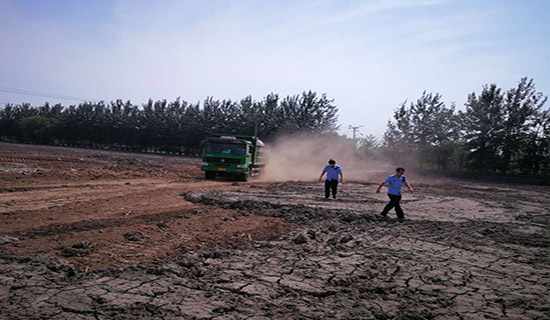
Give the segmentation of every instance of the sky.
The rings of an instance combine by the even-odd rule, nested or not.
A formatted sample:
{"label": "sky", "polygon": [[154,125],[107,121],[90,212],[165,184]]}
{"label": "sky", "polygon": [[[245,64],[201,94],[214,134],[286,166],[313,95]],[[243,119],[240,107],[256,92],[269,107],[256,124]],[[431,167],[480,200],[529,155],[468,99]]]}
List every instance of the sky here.
{"label": "sky", "polygon": [[[457,109],[463,109],[468,93],[479,92],[485,84],[495,83],[505,90],[514,87],[522,77],[534,78],[538,91],[550,95],[550,19],[550,1],[484,0],[390,0],[334,1],[321,0],[241,1],[106,0],[82,1],[0,0],[0,104],[28,102],[34,105],[49,103],[77,104],[79,99],[98,101],[129,100],[140,105],[148,100],[181,99],[195,103],[208,97],[237,100],[249,95],[258,101],[270,93],[286,96],[310,90],[327,95],[339,108],[340,133],[351,135],[348,126],[361,126],[359,133],[382,137],[394,110],[404,101],[415,101],[424,91],[441,93],[447,105],[456,104]],[[28,95],[34,92],[60,95],[63,99]],[[24,90],[25,94],[15,94],[13,89]]]}

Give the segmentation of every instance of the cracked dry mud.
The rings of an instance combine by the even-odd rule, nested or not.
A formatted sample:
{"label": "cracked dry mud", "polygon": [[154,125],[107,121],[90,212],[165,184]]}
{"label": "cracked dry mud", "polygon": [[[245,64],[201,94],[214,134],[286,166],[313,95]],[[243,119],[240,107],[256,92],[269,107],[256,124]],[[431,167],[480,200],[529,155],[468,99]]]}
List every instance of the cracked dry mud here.
{"label": "cracked dry mud", "polygon": [[[253,222],[257,218],[283,220],[287,226],[266,238],[251,231],[243,241],[192,247],[193,242],[187,243],[187,249],[161,259],[140,260],[84,271],[84,264],[100,260],[101,246],[95,244],[94,251],[81,257],[64,257],[58,249],[44,252],[17,251],[16,243],[25,246],[27,233],[0,235],[0,318],[15,319],[293,319],[343,318],[348,319],[550,319],[550,210],[549,187],[490,185],[459,181],[452,184],[416,183],[416,194],[405,194],[403,202],[407,220],[401,224],[392,218],[384,219],[377,215],[387,200],[385,194],[374,194],[375,183],[351,183],[342,185],[339,201],[321,201],[322,184],[294,182],[279,183],[254,182],[231,186],[229,182],[197,187],[176,185],[182,192],[177,195],[182,207],[172,204],[172,212],[195,210],[193,216],[206,219],[214,212],[221,213],[215,217],[224,223]],[[119,234],[122,242],[124,232],[138,232],[154,240],[155,233],[137,224]],[[156,229],[170,232],[174,227],[165,213]],[[80,242],[75,249],[84,250],[98,241],[87,233],[90,242]]]}

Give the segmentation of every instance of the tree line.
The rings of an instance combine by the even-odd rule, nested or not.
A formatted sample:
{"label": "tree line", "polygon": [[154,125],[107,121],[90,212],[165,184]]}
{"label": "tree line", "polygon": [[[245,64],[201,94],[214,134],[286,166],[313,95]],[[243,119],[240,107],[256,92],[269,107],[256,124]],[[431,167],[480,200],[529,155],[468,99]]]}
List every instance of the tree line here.
{"label": "tree line", "polygon": [[41,106],[35,107],[25,104],[18,105],[6,104],[0,111],[0,136],[4,141],[64,145],[137,151],[160,151],[182,153],[186,154],[199,152],[202,141],[214,133],[228,133],[253,135],[256,131],[259,137],[269,140],[281,135],[302,132],[336,131],[337,127],[337,119],[338,107],[326,95],[308,91],[298,95],[292,95],[282,98],[273,93],[258,101],[249,96],[238,101],[220,100],[209,97],[201,103],[190,103],[178,98],[174,101],[161,100],[148,102],[140,106],[127,101],[118,100],[110,102],[88,102],[66,107],[58,104],[52,106],[47,103]]}
{"label": "tree line", "polygon": [[[25,104],[15,105],[7,104],[0,108],[0,139],[5,141],[63,145],[136,151],[162,151],[188,154],[200,153],[201,142],[213,133],[256,134],[266,141],[271,141],[280,136],[297,132],[326,133],[336,135],[338,108],[326,95],[310,91],[282,98],[273,93],[258,101],[249,96],[237,101],[219,100],[209,97],[201,103],[190,103],[180,99],[152,101],[137,106],[129,101],[91,102],[68,106],[46,104],[36,107]],[[463,110],[457,110],[454,104],[446,105],[441,94],[425,92],[415,101],[404,101],[395,111],[381,140],[370,134],[358,140],[356,152],[365,157],[413,167],[446,171],[549,176],[550,169],[550,110],[544,107],[548,97],[537,91],[533,79],[522,78],[514,88],[505,91],[494,84],[483,85],[481,92],[469,94]],[[349,138],[340,137],[343,142]]]}
{"label": "tree line", "polygon": [[548,97],[537,91],[533,79],[522,78],[515,87],[505,91],[494,84],[484,85],[480,93],[473,92],[468,95],[464,110],[457,111],[454,104],[445,105],[441,94],[424,92],[416,101],[410,102],[404,101],[394,112],[393,119],[388,122],[387,129],[381,141],[372,136],[362,138],[358,147],[364,154],[387,159],[398,159],[398,162],[412,166],[445,171],[468,171],[503,174],[540,175],[549,177],[550,163],[550,110],[544,107]]}

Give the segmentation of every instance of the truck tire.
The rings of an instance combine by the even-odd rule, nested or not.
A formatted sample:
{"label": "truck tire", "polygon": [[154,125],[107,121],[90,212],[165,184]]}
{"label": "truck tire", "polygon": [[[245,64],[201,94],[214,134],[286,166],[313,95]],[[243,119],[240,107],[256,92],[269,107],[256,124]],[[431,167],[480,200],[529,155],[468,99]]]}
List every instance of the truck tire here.
{"label": "truck tire", "polygon": [[244,173],[240,175],[240,180],[244,182],[248,181],[251,175],[249,174],[251,173]]}
{"label": "truck tire", "polygon": [[205,171],[205,179],[215,179],[216,175],[216,173],[211,171]]}

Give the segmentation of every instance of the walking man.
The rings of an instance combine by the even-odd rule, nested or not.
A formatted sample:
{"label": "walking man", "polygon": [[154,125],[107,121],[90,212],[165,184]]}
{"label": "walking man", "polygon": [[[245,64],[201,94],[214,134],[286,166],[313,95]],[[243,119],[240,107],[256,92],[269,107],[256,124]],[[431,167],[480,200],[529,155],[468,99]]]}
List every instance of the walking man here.
{"label": "walking man", "polygon": [[395,174],[388,177],[377,187],[376,193],[379,193],[383,185],[388,184],[388,195],[391,201],[386,205],[381,214],[383,217],[387,217],[388,212],[395,207],[395,209],[399,222],[404,221],[404,213],[400,205],[400,203],[402,196],[401,185],[404,184],[408,188],[411,193],[414,192],[412,186],[408,183],[403,175],[405,171],[405,169],[401,167],[398,167]]}
{"label": "walking man", "polygon": [[336,165],[336,160],[330,159],[327,166],[323,169],[318,181],[321,181],[326,172],[325,191],[325,199],[329,199],[331,189],[332,193],[334,199],[336,199],[337,192],[338,180],[343,184],[343,173],[341,167]]}

